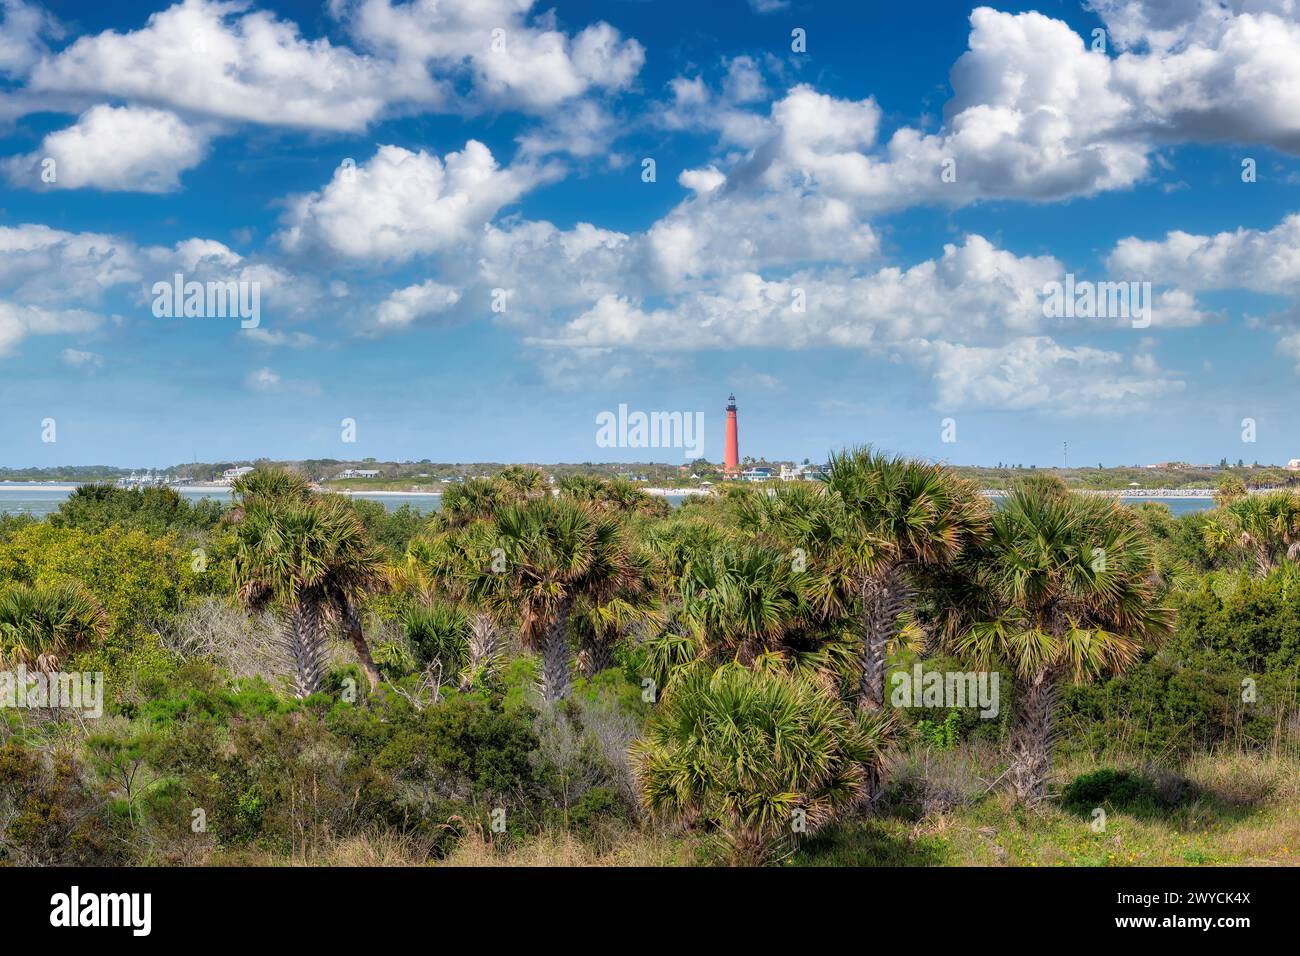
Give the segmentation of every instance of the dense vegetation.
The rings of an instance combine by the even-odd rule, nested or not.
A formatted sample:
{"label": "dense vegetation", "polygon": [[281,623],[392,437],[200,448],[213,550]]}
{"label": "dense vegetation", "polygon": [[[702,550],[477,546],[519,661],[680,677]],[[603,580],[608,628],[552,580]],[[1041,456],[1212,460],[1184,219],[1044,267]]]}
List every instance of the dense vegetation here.
{"label": "dense vegetation", "polygon": [[[178,864],[306,862],[979,863],[1285,862],[1300,843],[1300,497],[1288,491],[1253,496],[1226,482],[1215,511],[1174,518],[1167,509],[1079,495],[1045,474],[1023,475],[997,505],[952,469],[859,449],[832,456],[829,478],[765,492],[732,484],[674,510],[628,483],[577,473],[553,486],[527,466],[451,486],[435,516],[311,492],[306,476],[266,467],[238,481],[230,508],[190,504],[171,491],[84,486],[44,522],[0,515],[0,666],[8,673],[103,673],[103,715],[49,707],[0,707],[0,864]],[[897,691],[918,674],[927,689],[998,675],[994,704]]]}

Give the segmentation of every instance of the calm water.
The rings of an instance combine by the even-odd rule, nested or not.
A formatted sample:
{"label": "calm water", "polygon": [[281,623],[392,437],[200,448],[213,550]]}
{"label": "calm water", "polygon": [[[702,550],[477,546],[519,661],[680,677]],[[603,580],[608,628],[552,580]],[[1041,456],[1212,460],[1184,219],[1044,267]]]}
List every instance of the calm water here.
{"label": "calm water", "polygon": [[1152,502],[1166,505],[1174,516],[1213,509],[1213,499],[1209,498],[1179,497],[1167,497],[1165,498],[1130,498],[1120,499],[1127,504],[1134,504],[1146,502]]}
{"label": "calm water", "polygon": [[[69,492],[36,485],[0,483],[0,513],[28,513],[40,518],[57,510],[62,501],[66,499]],[[438,510],[442,497],[437,494],[392,496],[359,494],[354,497],[381,503],[391,512],[407,504],[421,513]],[[213,492],[177,489],[182,496],[192,501],[211,499],[227,503],[231,500],[229,492],[219,491]],[[667,499],[673,507],[678,506],[685,497],[680,495],[668,495]]]}

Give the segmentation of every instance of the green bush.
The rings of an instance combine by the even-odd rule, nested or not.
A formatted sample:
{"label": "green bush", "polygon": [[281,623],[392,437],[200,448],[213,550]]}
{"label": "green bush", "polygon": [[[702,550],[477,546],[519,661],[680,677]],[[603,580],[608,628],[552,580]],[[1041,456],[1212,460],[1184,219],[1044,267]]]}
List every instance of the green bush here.
{"label": "green bush", "polygon": [[73,582],[82,584],[109,614],[111,633],[129,640],[139,633],[153,630],[174,616],[186,598],[203,593],[213,584],[206,571],[197,571],[190,550],[178,544],[172,537],[153,538],[141,531],[114,526],[94,533],[42,523],[21,527],[0,544],[0,582],[17,581],[34,586]]}
{"label": "green bush", "polygon": [[221,519],[224,508],[217,500],[205,499],[191,502],[171,488],[122,488],[103,483],[79,485],[60,505],[57,511],[48,517],[48,524],[58,528],[74,528],[91,533],[98,533],[116,525],[128,530],[138,530],[152,537],[160,537],[170,532],[179,533],[209,530]]}
{"label": "green bush", "polygon": [[1191,794],[1190,784],[1177,779],[1165,781],[1163,787],[1150,778],[1130,771],[1104,768],[1076,777],[1063,791],[1060,800],[1062,807],[1081,816],[1090,816],[1093,810],[1099,807],[1142,817],[1167,815],[1171,810],[1188,799]]}
{"label": "green bush", "polygon": [[127,821],[112,811],[105,794],[97,789],[78,760],[68,751],[57,751],[49,756],[11,741],[0,748],[0,820],[5,822],[0,834],[0,864],[56,866],[101,866],[125,863]]}

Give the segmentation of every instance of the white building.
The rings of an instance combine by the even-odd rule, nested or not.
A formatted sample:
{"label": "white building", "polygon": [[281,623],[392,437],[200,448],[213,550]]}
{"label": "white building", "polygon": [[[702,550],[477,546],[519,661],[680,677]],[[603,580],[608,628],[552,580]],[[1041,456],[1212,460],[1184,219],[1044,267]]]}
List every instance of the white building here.
{"label": "white building", "polygon": [[349,468],[341,472],[337,477],[339,479],[349,479],[372,478],[380,476],[380,470],[354,469]]}
{"label": "white building", "polygon": [[823,474],[820,466],[809,464],[808,465],[782,466],[779,478],[784,481],[794,481],[798,480],[813,481],[819,480]]}
{"label": "white building", "polygon": [[221,483],[232,483],[236,480],[254,471],[256,469],[251,466],[242,466],[227,469],[222,473]]}

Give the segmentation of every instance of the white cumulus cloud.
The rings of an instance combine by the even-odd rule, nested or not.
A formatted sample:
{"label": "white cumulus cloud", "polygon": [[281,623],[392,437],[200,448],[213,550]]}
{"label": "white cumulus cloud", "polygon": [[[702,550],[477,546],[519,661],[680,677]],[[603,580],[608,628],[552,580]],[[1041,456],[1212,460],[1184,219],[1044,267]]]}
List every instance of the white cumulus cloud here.
{"label": "white cumulus cloud", "polygon": [[290,252],[321,247],[348,259],[400,262],[446,249],[466,241],[494,217],[496,213],[549,175],[544,168],[499,166],[486,146],[471,139],[462,150],[442,157],[386,144],[365,164],[340,168],[324,188],[293,200],[278,239]]}
{"label": "white cumulus cloud", "polygon": [[5,161],[5,169],[12,184],[29,188],[49,188],[66,189],[93,188],[109,191],[169,193],[180,188],[179,174],[198,165],[206,155],[208,137],[170,112],[144,107],[114,107],[100,104],[84,112],[73,126],[48,134],[35,152]]}

